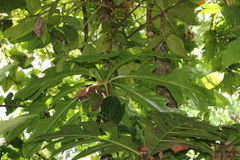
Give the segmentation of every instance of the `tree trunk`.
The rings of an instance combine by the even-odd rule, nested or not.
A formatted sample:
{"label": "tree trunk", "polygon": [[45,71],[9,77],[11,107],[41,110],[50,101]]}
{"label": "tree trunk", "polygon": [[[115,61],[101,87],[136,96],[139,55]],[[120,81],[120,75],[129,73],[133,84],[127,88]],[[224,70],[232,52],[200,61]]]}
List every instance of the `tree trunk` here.
{"label": "tree trunk", "polygon": [[[171,63],[170,59],[159,57],[155,57],[155,62],[157,65],[156,69],[152,72],[156,75],[163,76],[165,76],[171,73],[172,70]],[[166,105],[170,108],[178,108],[178,104],[177,103],[172,96],[170,92],[165,86],[159,85],[156,88],[156,94],[159,95],[166,97],[169,101]],[[167,39],[163,39],[153,50],[155,52],[162,52],[167,53],[168,51],[165,41]],[[153,5],[152,4],[148,4],[147,15],[147,22],[151,20],[152,18],[152,9]],[[152,37],[160,36],[153,31],[154,30],[148,29],[147,29],[147,34],[149,38],[154,38]],[[159,29],[161,29],[163,32],[164,30],[164,26],[165,14],[162,14],[161,21],[162,22]],[[152,21],[148,24],[152,25]]]}

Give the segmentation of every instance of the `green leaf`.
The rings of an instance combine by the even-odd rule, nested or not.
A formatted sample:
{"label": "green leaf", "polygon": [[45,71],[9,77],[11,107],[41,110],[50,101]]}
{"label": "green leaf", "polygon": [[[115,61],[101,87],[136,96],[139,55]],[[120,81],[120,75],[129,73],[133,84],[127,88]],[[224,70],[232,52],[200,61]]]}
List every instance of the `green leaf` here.
{"label": "green leaf", "polygon": [[[148,114],[149,119],[142,117],[139,121],[144,133],[145,144],[148,149],[148,155],[152,155],[173,147],[178,146],[186,146],[204,151],[209,153],[213,152],[209,144],[204,144],[202,139],[217,140],[221,140],[220,136],[222,132],[219,132],[217,127],[212,126],[207,123],[203,121],[200,121],[196,118],[191,118],[176,114],[172,113],[172,114],[157,112],[152,112]],[[187,136],[188,140],[182,138]],[[178,139],[171,137],[179,137]]]}
{"label": "green leaf", "polygon": [[193,9],[185,5],[177,5],[175,6],[168,11],[168,15],[169,13],[171,14],[176,18],[184,22],[189,25],[198,25],[198,22],[195,20],[196,16],[196,15]]}
{"label": "green leaf", "polygon": [[68,25],[64,25],[63,28],[64,34],[66,37],[69,43],[70,42],[71,43],[72,42],[76,42],[78,38],[78,34],[76,29],[72,26]]}
{"label": "green leaf", "polygon": [[224,77],[222,81],[219,85],[223,87],[220,87],[226,92],[231,95],[232,94],[236,93],[238,89],[237,85],[238,86],[239,86],[239,82],[236,78],[236,75],[232,72],[226,72],[224,75]]}
{"label": "green leaf", "polygon": [[22,153],[24,157],[31,157],[32,155],[40,150],[42,145],[42,141],[36,140],[32,142],[27,142],[23,144],[23,146]]}
{"label": "green leaf", "polygon": [[[152,12],[152,15],[150,16],[154,17],[160,13],[161,11],[161,9],[159,8],[164,7],[159,4],[161,3],[154,5],[151,12]],[[152,23],[155,28],[153,28],[157,30],[161,28],[160,25],[161,27],[161,20],[162,20],[160,16],[159,17],[153,20]],[[158,33],[157,31],[156,33]]]}
{"label": "green leaf", "polygon": [[62,72],[63,70],[64,64],[63,63],[67,60],[67,56],[62,56],[58,62],[57,61],[56,68],[57,73],[58,72]]}
{"label": "green leaf", "polygon": [[[37,77],[33,78],[29,81],[27,83],[26,87],[18,91],[15,96],[17,98],[25,99],[29,98],[33,100],[35,99],[47,89],[47,88],[56,84],[64,78],[73,75],[77,75],[81,74],[85,75],[89,75],[89,72],[85,70],[80,67],[76,67],[73,69],[69,68],[71,67],[70,64],[66,63],[68,64],[64,64],[63,70],[61,72],[57,72],[56,67],[53,67],[49,68],[43,72],[46,74],[43,78],[39,78]],[[93,75],[92,75],[93,77],[95,76]]]}
{"label": "green leaf", "polygon": [[24,130],[28,129],[29,132],[31,132],[36,129],[34,128],[36,127],[35,125],[39,118],[39,116],[47,107],[45,103],[46,101],[49,97],[45,96],[40,96],[39,98],[24,109],[24,111],[25,111],[32,115],[34,115],[36,116],[29,119],[22,124],[11,130],[8,134],[8,141],[10,141],[12,140],[21,134]]}
{"label": "green leaf", "polygon": [[76,18],[75,17],[67,16],[63,19],[69,24],[69,25],[75,27],[76,30],[80,30],[83,29],[82,23]]}
{"label": "green leaf", "polygon": [[36,21],[37,17],[28,17],[30,18],[26,18],[20,21],[19,22],[18,24],[6,29],[4,32],[5,37],[11,39],[17,39],[23,37],[29,33],[32,32]]}
{"label": "green leaf", "polygon": [[117,97],[113,96],[108,96],[110,97],[105,98],[102,103],[101,107],[101,111],[104,117],[108,117],[107,118],[109,121],[117,124],[120,123],[125,112],[125,105],[120,103],[119,99]]}
{"label": "green leaf", "polygon": [[126,38],[122,32],[117,32],[115,35],[115,39],[119,42],[125,44],[127,44],[127,42]]}
{"label": "green leaf", "polygon": [[35,124],[35,130],[31,135],[30,139],[32,139],[42,134],[43,134],[55,131],[55,130],[58,126],[62,126],[62,122],[66,119],[66,115],[69,109],[76,107],[76,106],[78,99],[73,99],[75,100],[63,101],[59,101],[55,108],[55,113],[49,118],[45,119],[41,119],[37,121],[37,124]]}
{"label": "green leaf", "polygon": [[93,46],[92,44],[87,44],[84,48],[82,53],[84,54],[82,55],[90,55],[93,54],[91,55],[96,54],[97,51],[96,50]]}
{"label": "green leaf", "polygon": [[217,92],[214,93],[214,94],[216,98],[216,106],[223,107],[227,107],[225,106],[230,105],[230,103],[228,99],[224,96],[221,94]]}
{"label": "green leaf", "polygon": [[118,83],[115,82],[111,84],[113,84],[121,88],[127,92],[134,101],[139,102],[143,105],[145,109],[150,111],[153,110],[163,112],[178,112],[177,110],[173,109],[170,108],[166,106],[166,103],[169,101],[164,97],[156,95],[152,95],[150,94],[151,90],[149,88],[139,87],[131,87]]}
{"label": "green leaf", "polygon": [[96,40],[96,48],[97,54],[101,53],[108,49],[109,47],[108,41],[107,41],[105,37],[100,37],[100,38]]}
{"label": "green leaf", "polygon": [[31,12],[33,15],[39,8],[40,10],[41,5],[39,4],[41,4],[40,0],[26,0],[27,6],[26,7],[30,13]]}
{"label": "green leaf", "polygon": [[122,50],[118,52],[120,52],[121,61],[113,66],[110,70],[108,74],[106,79],[108,80],[115,71],[120,67],[125,64],[135,60],[137,59],[137,55],[132,55],[125,51]]}
{"label": "green leaf", "polygon": [[224,52],[222,58],[222,65],[226,67],[232,65],[230,64],[238,63],[240,60],[240,45],[239,47],[240,42],[240,38],[239,38],[235,40],[230,43],[227,48]]}
{"label": "green leaf", "polygon": [[172,34],[168,36],[166,40],[167,45],[171,52],[173,52],[175,54],[183,56],[187,56],[186,50],[185,50],[183,42],[178,36]]}
{"label": "green leaf", "polygon": [[23,115],[25,116],[20,116],[16,118],[10,119],[11,120],[0,121],[0,129],[1,127],[0,131],[0,135],[1,134],[5,133],[14,128],[18,126],[23,123],[30,118],[34,117],[36,115]]}
{"label": "green leaf", "polygon": [[81,88],[86,84],[84,83],[80,83],[73,86],[65,85],[64,85],[59,89],[59,93],[55,96],[54,96],[52,100],[51,105],[55,105],[60,99],[69,93],[73,92],[76,88]]}
{"label": "green leaf", "polygon": [[215,87],[223,80],[224,74],[222,73],[216,72],[212,72],[214,73],[211,73],[202,78],[201,77],[201,82],[207,89],[211,89]]}
{"label": "green leaf", "polygon": [[22,0],[10,0],[12,1],[6,0],[1,0],[0,3],[0,13],[7,13],[15,9],[24,7],[25,5],[26,7],[26,2]]}
{"label": "green leaf", "polygon": [[111,79],[111,81],[118,79],[127,78],[139,79],[140,80],[149,86],[153,89],[155,89],[157,85],[161,85],[165,86],[169,90],[176,101],[180,103],[186,103],[186,97],[188,97],[193,100],[195,106],[199,107],[200,110],[206,111],[208,105],[213,105],[215,102],[215,98],[212,91],[205,89],[207,88],[200,87],[197,85],[191,82],[190,79],[195,76],[196,72],[196,70],[192,68],[189,67],[179,68],[174,69],[170,74],[165,76],[161,76],[153,75],[152,72],[155,68],[155,64],[144,64],[135,72],[131,74],[125,75],[120,75]]}
{"label": "green leaf", "polygon": [[0,70],[0,84],[2,82],[6,75],[4,74],[11,69],[15,64],[10,64],[6,66],[1,69]]}
{"label": "green leaf", "polygon": [[113,0],[114,5],[118,6],[122,4],[125,0]]}
{"label": "green leaf", "polygon": [[15,84],[11,79],[10,77],[5,77],[1,83],[1,86],[4,92],[7,92],[11,87],[11,86]]}
{"label": "green leaf", "polygon": [[163,39],[163,36],[160,35],[152,38],[149,38],[148,46],[147,47],[151,50],[157,46],[157,44],[158,46]]}
{"label": "green leaf", "polygon": [[223,7],[221,11],[221,12],[225,18],[226,18],[229,23],[230,21],[230,25],[232,23],[238,23],[236,24],[240,25],[240,19],[238,15],[240,14],[240,6],[238,5],[227,5]]}

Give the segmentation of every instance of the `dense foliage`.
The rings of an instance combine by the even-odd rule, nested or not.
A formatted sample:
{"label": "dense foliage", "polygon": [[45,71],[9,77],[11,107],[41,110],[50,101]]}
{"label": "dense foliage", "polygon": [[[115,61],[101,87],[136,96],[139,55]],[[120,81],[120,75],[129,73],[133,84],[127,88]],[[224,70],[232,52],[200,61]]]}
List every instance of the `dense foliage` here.
{"label": "dense foliage", "polygon": [[3,92],[0,98],[1,108],[6,108],[7,121],[3,115],[0,125],[1,142],[0,155],[1,159],[80,159],[87,156],[91,159],[185,159],[239,159],[239,146],[240,140],[238,118],[240,109],[237,108],[239,87],[240,35],[240,3],[236,0],[212,1],[186,0],[82,0],[14,0],[10,1],[0,0],[0,52],[1,56],[0,83]]}

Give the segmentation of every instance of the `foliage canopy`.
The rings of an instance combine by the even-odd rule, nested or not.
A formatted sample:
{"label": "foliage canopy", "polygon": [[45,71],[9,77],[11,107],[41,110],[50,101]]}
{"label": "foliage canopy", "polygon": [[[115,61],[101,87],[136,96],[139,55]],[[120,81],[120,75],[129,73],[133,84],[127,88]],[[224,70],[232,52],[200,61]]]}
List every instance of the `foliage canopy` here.
{"label": "foliage canopy", "polygon": [[[240,73],[239,38],[240,32],[239,28],[240,18],[239,2],[234,0],[214,1],[184,0],[74,0],[70,1],[64,0],[15,0],[11,1],[0,0],[0,26],[1,56],[0,83],[3,94],[0,98],[1,107],[5,107],[7,116],[12,118],[8,120],[0,121],[0,132],[2,141],[0,158],[5,159],[55,159],[64,158],[79,159],[88,156],[92,159],[194,159],[238,159],[238,147],[240,140],[239,133],[237,101],[229,101],[225,96],[238,96]],[[219,114],[223,115],[223,119],[216,119]]]}

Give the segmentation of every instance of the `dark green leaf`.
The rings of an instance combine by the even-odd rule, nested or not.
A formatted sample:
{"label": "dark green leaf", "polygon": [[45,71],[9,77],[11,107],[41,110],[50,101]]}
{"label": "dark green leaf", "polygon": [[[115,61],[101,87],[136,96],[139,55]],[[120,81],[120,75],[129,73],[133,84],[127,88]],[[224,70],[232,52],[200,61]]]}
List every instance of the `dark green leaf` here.
{"label": "dark green leaf", "polygon": [[75,27],[76,30],[81,30],[83,27],[81,23],[77,18],[69,16],[66,16],[64,20],[70,25],[74,27]]}
{"label": "dark green leaf", "polygon": [[101,107],[101,111],[104,116],[105,117],[111,122],[118,124],[122,119],[123,116],[125,112],[125,105],[120,103],[119,99],[117,97],[113,96],[108,96],[110,97],[105,98],[102,103]]}
{"label": "dark green leaf", "polygon": [[[94,147],[91,147],[87,150],[82,151],[82,152],[75,157],[73,158],[76,159],[81,158],[98,151],[101,151],[102,149],[107,150],[112,153],[114,152],[125,151],[130,151],[134,153],[134,154],[138,154],[137,146],[133,143],[130,136],[126,136],[118,133],[118,126],[115,124],[111,122],[97,124],[97,122],[90,121],[88,122],[83,122],[79,125],[70,125],[62,127],[60,131],[39,136],[39,138],[50,139],[54,139],[64,137],[64,140],[68,141],[70,137],[71,137],[78,140],[72,144],[68,143],[67,142],[66,147],[63,143],[62,148],[61,148],[55,152],[54,153],[62,151],[71,147],[74,147],[74,143],[75,145],[84,144],[89,144],[89,142],[97,142]],[[56,142],[64,142],[62,140],[57,140]],[[100,133],[100,129],[101,127],[101,131]]]}
{"label": "dark green leaf", "polygon": [[115,39],[119,42],[125,44],[127,44],[127,42],[126,38],[123,33],[119,32],[118,31],[115,35]]}
{"label": "dark green leaf", "polygon": [[219,132],[217,127],[210,126],[208,123],[199,120],[195,118],[191,118],[185,117],[181,115],[156,112],[154,114],[153,112],[148,114],[150,119],[144,118],[140,118],[140,123],[144,133],[145,141],[145,145],[147,146],[149,155],[152,155],[173,147],[182,145],[183,146],[188,146],[188,147],[201,149],[203,151],[211,153],[212,151],[211,147],[207,144],[196,142],[190,140],[191,138],[188,140],[177,138],[171,138],[174,137],[180,137],[185,136],[189,138],[189,136],[193,138],[206,139],[215,140],[220,139],[221,132]]}
{"label": "dark green leaf", "polygon": [[196,18],[196,14],[195,14],[193,9],[185,5],[177,5],[175,6],[168,11],[168,13],[172,14],[174,17],[184,22],[189,25],[198,25],[198,21],[197,23],[195,19]]}
{"label": "dark green leaf", "polygon": [[231,23],[238,23],[236,24],[240,25],[240,19],[238,15],[240,14],[240,6],[238,5],[227,5],[223,7],[221,11],[221,12],[226,19]]}
{"label": "dark green leaf", "polygon": [[31,157],[32,155],[40,150],[42,145],[42,141],[36,141],[36,140],[32,142],[27,142],[23,144],[23,148],[22,153],[24,157]]}
{"label": "dark green leaf", "polygon": [[0,13],[7,13],[15,9],[24,7],[25,5],[26,7],[26,3],[25,0],[10,0],[12,1],[6,0],[1,0],[0,3]]}
{"label": "dark green leaf", "polygon": [[89,62],[87,63],[96,62],[100,60],[104,60],[114,57],[118,56],[118,53],[114,52],[116,53],[106,54],[102,54],[104,55],[100,54],[86,55],[84,55],[78,56],[77,61],[81,63],[84,62]]}

